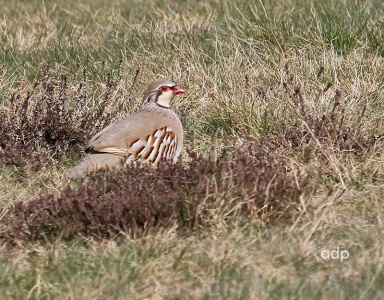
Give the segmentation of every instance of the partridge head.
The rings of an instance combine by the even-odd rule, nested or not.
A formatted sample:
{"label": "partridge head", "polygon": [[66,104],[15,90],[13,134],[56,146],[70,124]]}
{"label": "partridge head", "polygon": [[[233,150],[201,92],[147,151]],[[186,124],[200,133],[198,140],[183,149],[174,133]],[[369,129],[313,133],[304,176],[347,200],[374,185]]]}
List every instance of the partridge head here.
{"label": "partridge head", "polygon": [[177,115],[170,107],[170,101],[176,95],[184,93],[186,91],[169,80],[161,80],[153,83],[148,87],[144,94],[144,98],[139,111],[132,115],[127,116],[113,123],[99,132],[90,139],[85,149],[86,155],[84,159],[74,168],[67,175],[67,179],[77,177],[96,169],[102,169],[121,165],[122,160],[128,163],[137,160],[142,160],[155,163],[163,159],[170,160],[176,162],[181,153],[183,142],[183,130],[182,125]]}

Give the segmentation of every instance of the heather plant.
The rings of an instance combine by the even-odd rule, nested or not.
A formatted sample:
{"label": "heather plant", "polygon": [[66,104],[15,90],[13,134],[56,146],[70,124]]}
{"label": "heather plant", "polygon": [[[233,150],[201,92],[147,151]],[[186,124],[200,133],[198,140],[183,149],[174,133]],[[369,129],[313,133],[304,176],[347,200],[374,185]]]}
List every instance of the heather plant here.
{"label": "heather plant", "polygon": [[[350,168],[353,168],[353,161],[357,160],[366,163],[364,173],[369,175],[370,180],[376,181],[377,166],[369,162],[370,158],[378,158],[383,147],[383,125],[378,119],[376,126],[364,126],[373,120],[367,114],[368,109],[371,113],[375,108],[375,103],[382,103],[378,92],[382,90],[382,86],[375,90],[366,94],[362,94],[359,99],[353,99],[342,87],[338,88],[333,87],[333,82],[323,83],[319,81],[325,69],[321,66],[314,80],[316,88],[308,88],[297,82],[295,75],[290,72],[290,65],[285,65],[286,76],[282,83],[290,107],[289,122],[279,123],[273,130],[279,138],[277,144],[285,144],[284,148],[293,148],[299,155],[301,161],[315,165],[321,177],[331,179],[332,183],[338,183],[344,189],[348,189],[348,185],[355,186],[357,177],[351,175]],[[317,104],[314,111],[312,105],[324,102],[325,94],[328,94],[326,107],[319,111]],[[357,100],[361,104],[355,107],[350,104]]]}
{"label": "heather plant", "polygon": [[243,150],[227,150],[215,161],[191,153],[190,163],[172,165],[164,161],[156,169],[146,165],[125,168],[121,171],[111,171],[104,174],[95,173],[86,179],[81,179],[78,186],[64,188],[59,195],[42,194],[27,202],[18,202],[9,208],[3,220],[4,227],[1,233],[2,240],[40,239],[55,238],[59,236],[64,239],[72,238],[77,235],[103,238],[110,237],[123,233],[138,237],[148,233],[151,228],[162,228],[173,225],[181,232],[190,233],[201,230],[207,230],[217,223],[229,225],[238,218],[245,222],[264,224],[283,218],[294,218],[298,199],[306,188],[309,175],[290,167],[283,158],[271,156],[263,145],[252,142]]}
{"label": "heather plant", "polygon": [[[374,144],[382,139],[383,128],[379,127],[372,128],[370,132],[366,132],[362,127],[367,107],[367,102],[357,111],[349,112],[346,105],[343,93],[340,89],[336,89],[328,109],[321,115],[310,110],[307,105],[308,101],[304,96],[302,91],[303,87],[299,84],[295,85],[294,80],[295,76],[289,72],[289,64],[284,67],[288,75],[283,83],[283,87],[293,108],[293,113],[289,116],[293,121],[290,129],[283,128],[279,133],[283,141],[290,142],[294,148],[298,147],[302,147],[311,142],[318,146],[323,146],[344,151],[356,153],[365,153],[373,148]],[[319,102],[321,97],[332,87],[333,83],[329,82],[323,89],[313,90],[311,94],[306,93],[308,97],[312,97],[314,102]],[[325,69],[321,67],[317,76],[320,77]]]}
{"label": "heather plant", "polygon": [[[0,138],[1,142],[0,155],[0,163],[22,167],[26,167],[27,163],[30,170],[34,172],[38,171],[49,158],[59,158],[63,153],[81,149],[88,137],[110,123],[118,114],[122,99],[116,96],[121,85],[121,79],[120,75],[121,63],[113,77],[109,72],[105,77],[104,88],[91,96],[90,85],[86,69],[79,69],[80,75],[74,76],[75,83],[68,86],[68,79],[66,75],[56,75],[53,68],[41,65],[39,78],[33,86],[27,86],[23,82],[18,85],[7,103],[9,109],[0,111]],[[132,84],[136,83],[140,71],[138,68]]]}

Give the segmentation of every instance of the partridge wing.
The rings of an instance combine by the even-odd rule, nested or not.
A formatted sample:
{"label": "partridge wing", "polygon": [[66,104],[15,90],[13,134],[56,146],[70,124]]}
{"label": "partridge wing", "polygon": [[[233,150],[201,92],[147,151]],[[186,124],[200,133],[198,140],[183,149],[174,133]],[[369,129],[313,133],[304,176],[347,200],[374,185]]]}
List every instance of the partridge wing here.
{"label": "partridge wing", "polygon": [[104,129],[91,138],[86,148],[87,153],[92,151],[99,152],[109,153],[122,156],[130,156],[131,154],[135,154],[142,151],[147,145],[150,135],[159,128],[164,127],[162,119],[149,113],[138,113],[119,120]]}

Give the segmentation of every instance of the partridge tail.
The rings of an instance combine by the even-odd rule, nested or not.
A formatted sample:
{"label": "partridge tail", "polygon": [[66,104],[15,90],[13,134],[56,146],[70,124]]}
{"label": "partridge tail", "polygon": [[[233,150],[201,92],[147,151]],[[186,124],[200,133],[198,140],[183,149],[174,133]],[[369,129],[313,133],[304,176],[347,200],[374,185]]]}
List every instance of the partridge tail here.
{"label": "partridge tail", "polygon": [[115,155],[106,153],[94,153],[90,154],[87,154],[85,158],[75,167],[71,171],[66,174],[66,181],[74,178],[79,177],[89,172],[99,169],[104,169],[109,167],[118,166],[121,162],[123,158],[120,156]]}

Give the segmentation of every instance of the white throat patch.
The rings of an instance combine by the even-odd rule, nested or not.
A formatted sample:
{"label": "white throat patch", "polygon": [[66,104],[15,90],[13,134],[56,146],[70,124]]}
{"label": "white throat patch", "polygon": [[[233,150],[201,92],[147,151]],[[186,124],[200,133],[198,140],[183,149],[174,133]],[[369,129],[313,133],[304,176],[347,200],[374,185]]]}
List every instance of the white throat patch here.
{"label": "white throat patch", "polygon": [[164,107],[165,107],[169,108],[170,106],[170,101],[172,97],[173,96],[171,92],[167,93],[163,93],[158,97],[157,102],[160,105]]}

